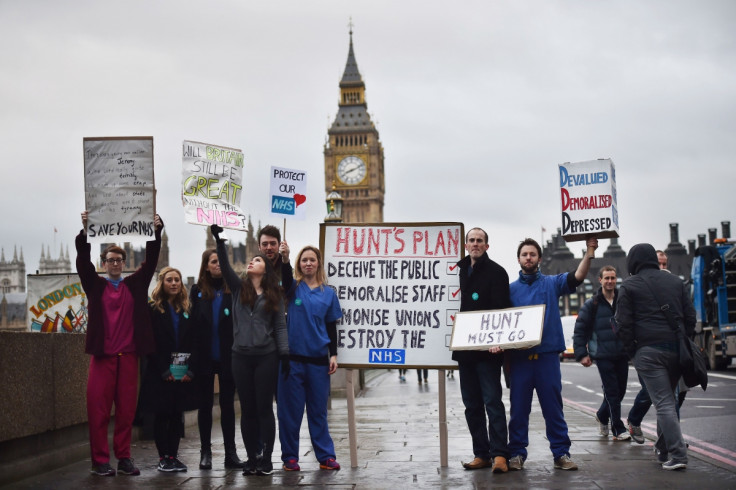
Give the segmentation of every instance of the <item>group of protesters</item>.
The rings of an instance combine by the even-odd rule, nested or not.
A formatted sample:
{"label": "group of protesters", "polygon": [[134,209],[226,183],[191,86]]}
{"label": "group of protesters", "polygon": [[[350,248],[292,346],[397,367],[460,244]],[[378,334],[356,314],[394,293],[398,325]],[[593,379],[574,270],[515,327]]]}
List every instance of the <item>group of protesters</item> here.
{"label": "group of protesters", "polygon": [[[92,473],[101,476],[141,474],[131,455],[132,426],[136,413],[153,415],[153,436],[159,456],[158,472],[187,472],[187,466],[178,458],[179,443],[184,431],[184,411],[197,410],[201,448],[199,468],[206,471],[213,467],[211,440],[215,374],[219,383],[219,402],[226,468],[242,469],[244,475],[268,475],[273,473],[272,455],[277,428],[272,405],[276,396],[282,466],[285,471],[299,471],[299,435],[305,407],[314,454],[322,470],[340,470],[326,418],[331,376],[338,368],[336,323],[342,314],[336,294],[326,284],[322,255],[317,247],[307,245],[297,255],[295,269],[290,265],[288,245],[275,226],[264,226],[258,233],[259,253],[248,262],[246,273],[241,276],[231,266],[221,226],[210,226],[217,246],[203,252],[197,283],[188,292],[179,269],[163,267],[148,303],[148,287],[155,273],[161,244],[162,219],[155,215],[155,239],[146,243],[145,260],[133,274],[123,277],[127,252],[114,244],[104,249],[99,257],[106,276],[98,274],[93,264],[86,232],[88,213],[82,213],[83,228],[76,239],[76,267],[88,300],[88,318],[85,350],[90,356],[87,398]],[[236,391],[241,404],[240,426],[247,459],[242,461],[236,452],[234,396]],[[113,403],[116,408],[113,447],[118,469],[111,467],[107,434]],[[139,364],[142,368],[141,384],[138,390]]]}
{"label": "group of protesters", "polygon": [[[585,254],[575,270],[554,275],[541,274],[542,249],[534,239],[526,238],[517,247],[517,259],[521,270],[517,279],[510,283],[507,272],[488,256],[488,234],[480,228],[471,228],[466,235],[466,256],[460,262],[461,311],[477,311],[545,304],[541,342],[532,348],[504,350],[496,346],[487,351],[455,351],[452,358],[458,362],[461,392],[475,459],[462,465],[470,471],[490,467],[493,474],[522,469],[527,458],[529,419],[534,391],[540,404],[555,470],[578,470],[570,454],[571,443],[563,411],[560,354],[565,348],[558,298],[575,291],[587,276],[598,242],[593,236],[587,238]],[[661,259],[651,244],[634,245],[627,256],[628,277],[617,291],[615,267],[603,266],[599,273],[601,288],[581,309],[576,323],[574,342],[576,359],[587,367],[596,361],[603,385],[604,401],[596,415],[599,432],[607,437],[610,425],[615,440],[645,442],[640,426],[642,417],[653,403],[657,412],[657,439],[655,443],[655,457],[664,470],[679,470],[687,467],[687,448],[681,433],[678,416],[678,335],[663,312],[665,305],[691,336],[695,322],[695,312],[684,283],[678,276],[660,270]],[[629,359],[634,361],[642,386],[629,418],[628,431],[621,420],[621,400],[626,392]],[[502,395],[501,374],[506,371],[510,393],[510,418],[507,425]]]}
{"label": "group of protesters", "polygon": [[[87,392],[92,474],[104,476],[141,474],[130,455],[132,425],[136,412],[153,414],[154,438],[159,455],[158,470],[164,472],[188,471],[178,455],[185,411],[197,409],[201,448],[199,468],[206,471],[213,468],[211,440],[215,374],[219,383],[220,416],[225,452],[224,467],[242,469],[244,475],[268,475],[273,473],[272,455],[277,423],[284,471],[299,471],[299,434],[305,406],[314,454],[322,470],[340,470],[326,419],[331,376],[337,369],[337,322],[342,315],[337,296],[327,284],[320,249],[307,245],[297,255],[295,269],[290,264],[288,245],[275,226],[264,226],[258,233],[259,253],[249,261],[245,274],[239,275],[231,266],[221,227],[210,226],[217,247],[203,252],[197,283],[187,292],[180,270],[166,266],[159,273],[149,306],[147,292],[158,262],[163,222],[155,216],[155,239],[146,243],[146,259],[134,273],[123,278],[126,250],[111,244],[99,256],[107,277],[96,274],[86,236],[87,212],[82,212],[83,229],[76,238],[77,270],[88,298],[87,353],[91,355]],[[465,236],[466,256],[458,262],[461,294],[459,311],[480,311],[545,304],[541,343],[531,348],[505,350],[496,346],[487,351],[454,351],[474,458],[463,465],[468,471],[491,467],[493,474],[522,469],[527,458],[529,419],[534,391],[541,406],[555,470],[578,470],[570,454],[571,443],[563,411],[560,353],[565,350],[558,299],[575,291],[587,276],[599,241],[593,236],[586,238],[586,253],[575,270],[555,275],[541,274],[542,249],[536,241],[527,237],[517,248],[519,275],[513,283],[504,269],[488,257],[488,233],[473,227]],[[602,288],[582,307],[575,326],[575,358],[586,367],[597,363],[605,396],[596,418],[601,436],[611,428],[615,439],[642,442],[641,418],[652,403],[657,409],[656,459],[669,471],[687,467],[687,452],[677,417],[677,336],[660,313],[659,294],[690,334],[694,325],[694,310],[681,279],[660,271],[657,253],[649,243],[633,246],[627,258],[629,278],[617,289],[615,268],[606,265],[598,273]],[[621,419],[621,402],[626,390],[629,358],[633,360],[643,386],[625,428]],[[247,460],[241,460],[236,451],[234,397],[236,391],[241,403],[240,427]],[[118,470],[111,467],[107,431],[113,402],[115,406],[114,452]],[[510,392],[510,418],[507,426],[500,380],[505,371]],[[138,386],[139,359],[144,370],[139,394]],[[273,399],[277,399],[277,418],[273,412]]]}

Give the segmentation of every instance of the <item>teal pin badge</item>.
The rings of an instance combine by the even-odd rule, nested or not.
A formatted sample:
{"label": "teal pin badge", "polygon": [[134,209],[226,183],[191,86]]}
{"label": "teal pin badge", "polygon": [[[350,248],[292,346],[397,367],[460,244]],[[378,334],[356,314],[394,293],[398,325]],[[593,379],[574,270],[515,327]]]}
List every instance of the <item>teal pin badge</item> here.
{"label": "teal pin badge", "polygon": [[472,299],[477,301],[479,297],[478,293],[476,292],[475,291],[472,295]]}
{"label": "teal pin badge", "polygon": [[295,301],[295,305],[300,306],[302,304],[302,300],[300,298],[296,298]]}
{"label": "teal pin badge", "polygon": [[185,319],[188,319],[189,318],[189,314],[186,312],[184,312],[183,315]]}
{"label": "teal pin badge", "polygon": [[224,309],[224,314],[227,316],[229,316],[230,312],[231,311],[227,308]]}

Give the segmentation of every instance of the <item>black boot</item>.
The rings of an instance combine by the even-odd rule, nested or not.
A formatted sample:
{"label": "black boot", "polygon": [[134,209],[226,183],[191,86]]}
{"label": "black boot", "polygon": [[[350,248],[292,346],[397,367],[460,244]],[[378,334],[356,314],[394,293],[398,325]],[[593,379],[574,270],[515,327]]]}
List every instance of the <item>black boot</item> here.
{"label": "black boot", "polygon": [[199,468],[203,470],[208,470],[212,469],[212,456],[211,449],[201,449],[201,457],[199,465]]}
{"label": "black boot", "polygon": [[226,449],[224,464],[226,469],[242,469],[246,463],[244,461],[240,460],[238,456],[235,448],[230,449]]}

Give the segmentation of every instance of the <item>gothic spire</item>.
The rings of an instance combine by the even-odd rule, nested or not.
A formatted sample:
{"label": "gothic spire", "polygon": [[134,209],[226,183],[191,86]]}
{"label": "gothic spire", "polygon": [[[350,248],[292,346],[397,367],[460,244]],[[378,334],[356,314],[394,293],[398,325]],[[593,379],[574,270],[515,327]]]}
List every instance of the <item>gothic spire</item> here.
{"label": "gothic spire", "polygon": [[352,38],[353,32],[352,28],[353,24],[351,18],[349,25],[349,31],[350,39],[348,56],[344,72],[340,84],[341,87],[348,86],[363,85],[362,78],[359,71],[356,59],[355,58]]}

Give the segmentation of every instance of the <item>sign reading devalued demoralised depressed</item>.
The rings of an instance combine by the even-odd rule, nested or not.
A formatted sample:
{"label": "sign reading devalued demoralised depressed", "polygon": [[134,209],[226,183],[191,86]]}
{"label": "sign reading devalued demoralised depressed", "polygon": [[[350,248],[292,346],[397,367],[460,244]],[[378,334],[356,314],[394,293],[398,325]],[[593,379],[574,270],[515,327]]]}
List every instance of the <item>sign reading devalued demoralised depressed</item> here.
{"label": "sign reading devalued demoralised depressed", "polygon": [[562,236],[567,241],[585,240],[588,235],[594,235],[598,238],[608,238],[619,237],[619,227],[615,168],[611,159],[600,159],[591,161],[559,164],[559,171],[561,195],[562,223]]}
{"label": "sign reading devalued demoralised depressed", "polygon": [[83,138],[85,189],[85,201],[88,218],[87,234],[90,242],[95,243],[122,241],[132,242],[152,240],[155,233],[153,222],[155,211],[155,192],[153,162],[153,137],[110,137],[108,138]]}
{"label": "sign reading devalued demoralised depressed", "polygon": [[190,141],[184,141],[182,159],[182,202],[184,207],[186,222],[205,226],[216,224],[224,228],[247,231],[247,219],[240,207],[243,185],[244,156],[241,150],[209,144]]}
{"label": "sign reading devalued demoralised depressed", "polygon": [[320,240],[329,285],[335,289],[344,317],[338,321],[338,358],[341,367],[455,367],[449,349],[452,323],[461,303],[457,262],[462,258],[464,232],[462,223],[381,223],[356,225],[342,224],[322,224]]}
{"label": "sign reading devalued demoralised depressed", "polygon": [[450,350],[487,350],[491,347],[500,347],[504,349],[524,348],[533,347],[541,342],[544,317],[545,305],[527,306],[496,310],[461,312],[456,314]]}

